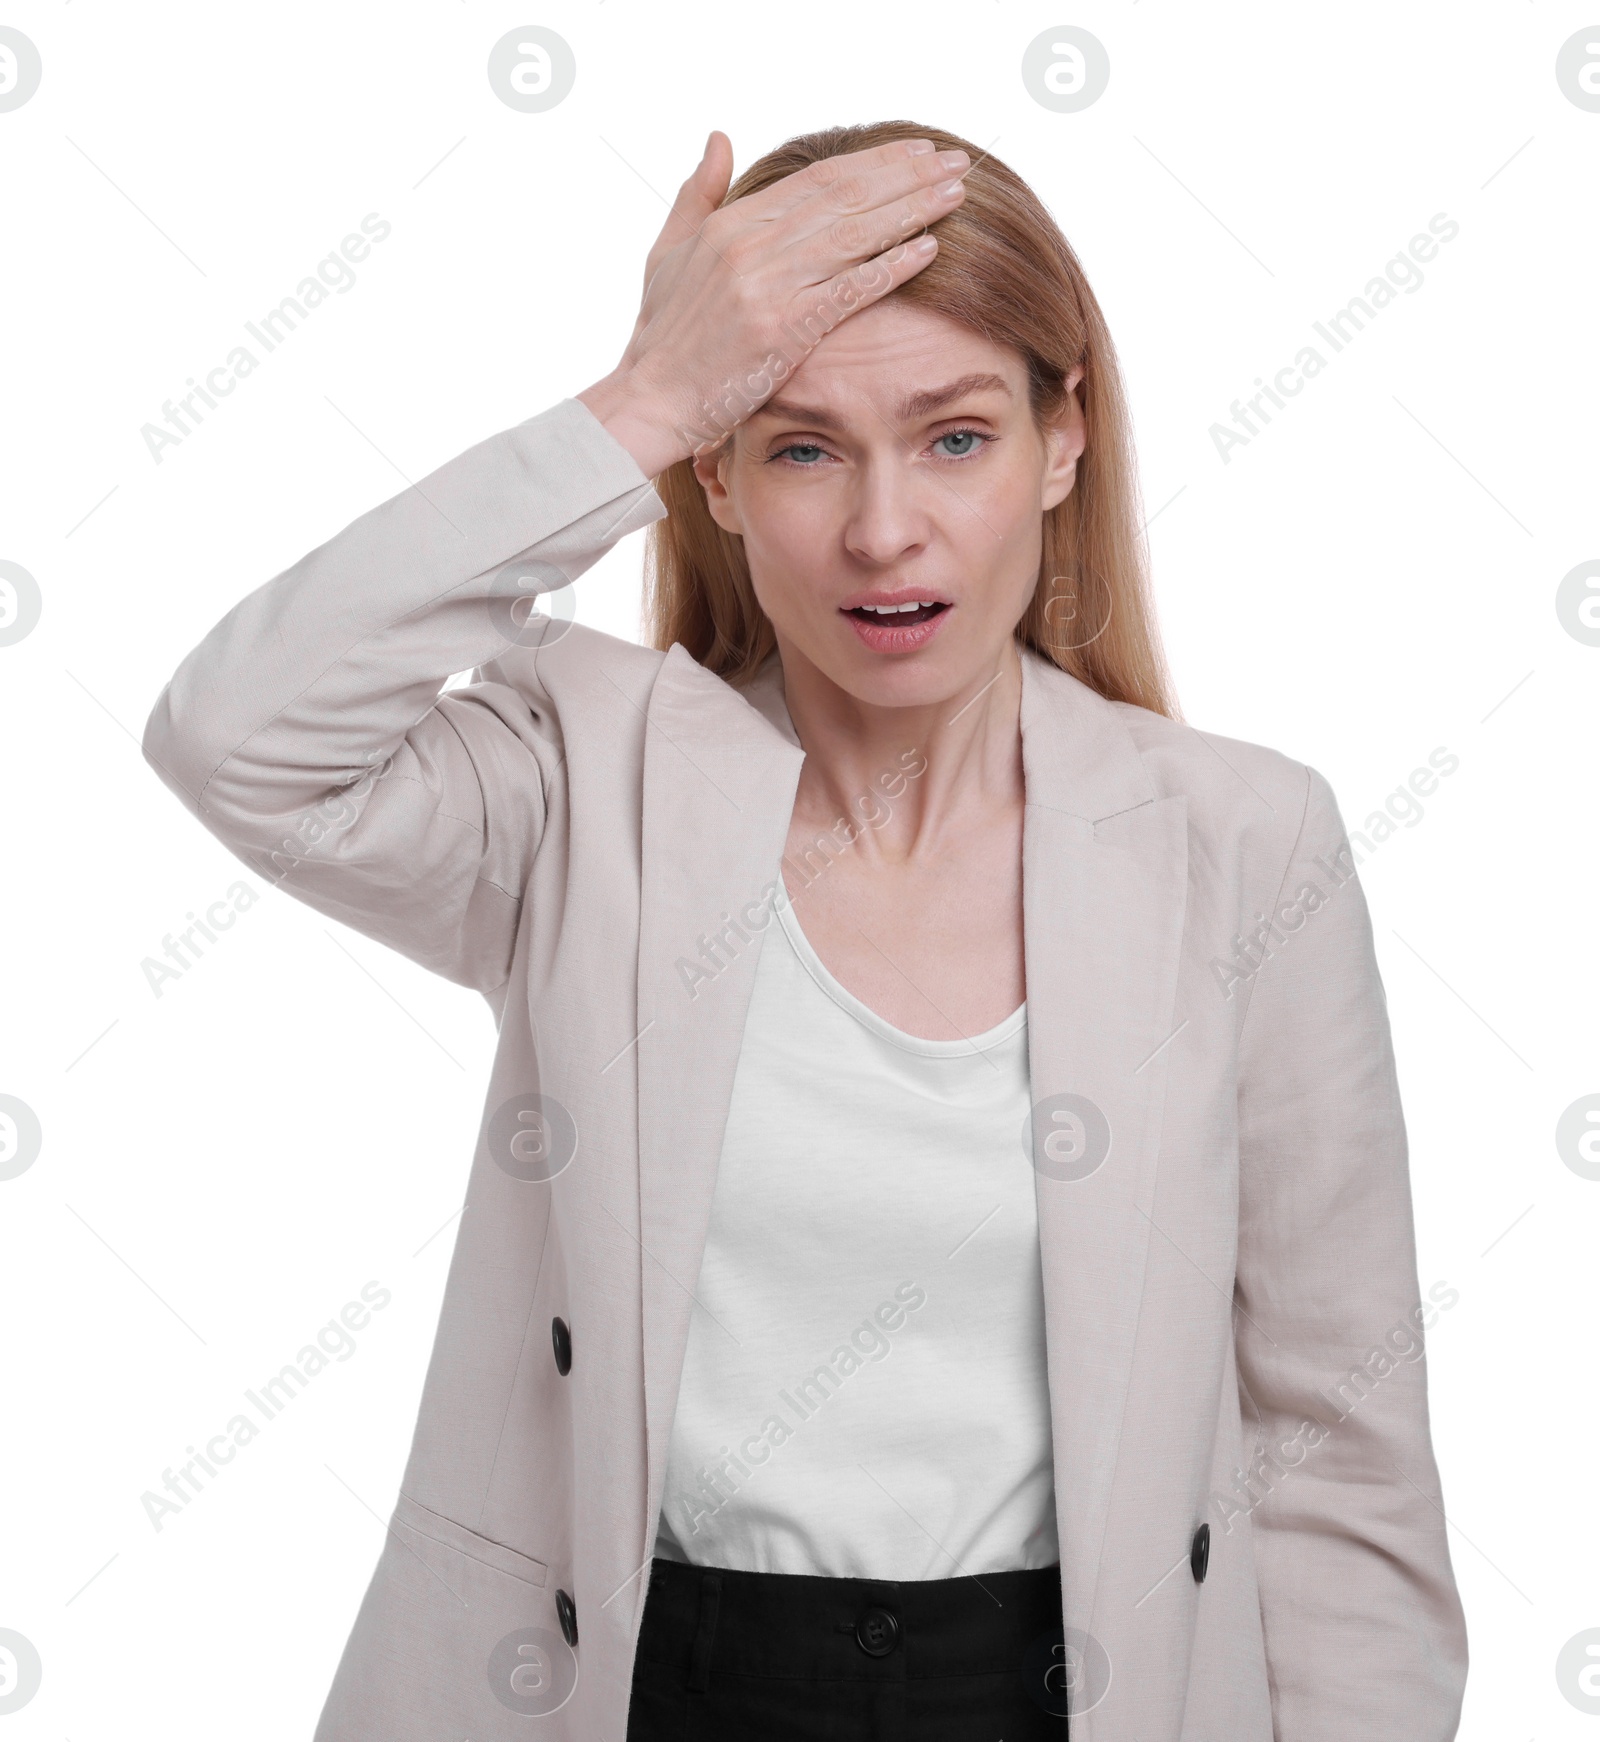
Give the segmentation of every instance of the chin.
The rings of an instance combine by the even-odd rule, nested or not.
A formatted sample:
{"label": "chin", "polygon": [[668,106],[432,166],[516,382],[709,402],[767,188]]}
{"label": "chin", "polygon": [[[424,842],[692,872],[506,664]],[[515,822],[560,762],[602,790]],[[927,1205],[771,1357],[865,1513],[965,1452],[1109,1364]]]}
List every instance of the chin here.
{"label": "chin", "polygon": [[864,705],[885,708],[924,708],[938,705],[966,693],[992,676],[1000,661],[989,652],[962,651],[951,648],[930,649],[924,654],[913,654],[892,660],[874,654],[837,662],[823,670],[832,681]]}

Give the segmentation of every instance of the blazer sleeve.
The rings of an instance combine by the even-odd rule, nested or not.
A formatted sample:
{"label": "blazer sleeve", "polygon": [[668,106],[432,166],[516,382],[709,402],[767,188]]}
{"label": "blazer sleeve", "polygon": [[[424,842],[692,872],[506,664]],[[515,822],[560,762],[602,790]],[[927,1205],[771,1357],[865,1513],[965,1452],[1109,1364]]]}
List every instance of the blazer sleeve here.
{"label": "blazer sleeve", "polygon": [[1240,1180],[1236,1345],[1246,1443],[1256,1442],[1247,1486],[1276,1742],[1447,1742],[1456,1735],[1466,1672],[1466,1630],[1453,1576],[1427,1407],[1423,1329],[1437,1310],[1419,1299],[1406,1137],[1386,1006],[1367,907],[1333,791],[1321,773],[1309,768],[1302,821],[1286,867],[1241,1031],[1238,1087]]}
{"label": "blazer sleeve", "polygon": [[238,858],[271,884],[460,983],[491,994],[508,976],[528,873],[543,831],[547,783],[561,759],[559,732],[528,696],[499,681],[443,692],[451,674],[481,669],[538,630],[515,597],[557,588],[586,570],[621,536],[667,513],[647,477],[580,400],[570,399],[476,445],[354,522],[238,603],[184,659],[155,703],[144,732],[143,753],[163,782]]}

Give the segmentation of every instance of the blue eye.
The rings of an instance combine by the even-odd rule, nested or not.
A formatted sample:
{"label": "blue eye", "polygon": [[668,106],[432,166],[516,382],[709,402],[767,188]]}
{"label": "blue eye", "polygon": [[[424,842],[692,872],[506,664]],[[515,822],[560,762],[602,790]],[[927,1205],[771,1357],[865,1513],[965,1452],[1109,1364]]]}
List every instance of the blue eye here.
{"label": "blue eye", "polygon": [[[946,447],[940,457],[955,460],[966,459],[997,438],[969,427],[946,432],[935,440],[936,449],[941,444],[956,444],[956,452]],[[827,457],[826,450],[816,443],[802,442],[788,444],[769,455],[769,461],[778,461],[807,469],[816,469],[820,459]]]}

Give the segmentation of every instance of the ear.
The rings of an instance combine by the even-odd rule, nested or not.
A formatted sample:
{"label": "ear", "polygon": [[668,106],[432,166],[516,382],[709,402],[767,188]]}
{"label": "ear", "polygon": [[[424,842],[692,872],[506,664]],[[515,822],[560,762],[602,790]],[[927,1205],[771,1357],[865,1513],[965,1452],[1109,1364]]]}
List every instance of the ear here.
{"label": "ear", "polygon": [[742,537],[742,527],[733,498],[726,486],[725,479],[732,458],[733,440],[731,436],[717,448],[693,457],[692,463],[694,474],[704,490],[709,511],[716,524],[724,530]]}
{"label": "ear", "polygon": [[1041,511],[1053,508],[1068,496],[1075,482],[1077,465],[1086,444],[1086,421],[1077,390],[1083,376],[1082,365],[1077,365],[1065,376],[1066,402],[1058,416],[1044,431],[1046,450],[1045,466],[1041,481]]}

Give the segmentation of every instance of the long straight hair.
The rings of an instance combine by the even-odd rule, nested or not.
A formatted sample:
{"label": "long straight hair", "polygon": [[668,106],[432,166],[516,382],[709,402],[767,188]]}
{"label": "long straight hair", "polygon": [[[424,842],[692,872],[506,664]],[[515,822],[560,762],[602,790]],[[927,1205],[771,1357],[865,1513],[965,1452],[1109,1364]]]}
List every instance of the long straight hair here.
{"label": "long straight hair", "polygon": [[[1077,388],[1088,434],[1070,493],[1043,515],[1041,561],[1035,591],[1015,630],[1017,639],[1106,697],[1180,718],[1155,621],[1130,419],[1109,329],[1076,255],[1041,201],[1006,164],[952,133],[899,120],[822,130],[793,138],[752,164],[730,187],[724,206],[820,160],[902,139],[929,138],[939,150],[964,148],[971,160],[962,204],[933,224],[940,248],[933,261],[888,295],[941,315],[1026,358],[1031,411],[1041,429],[1066,405],[1065,377],[1077,365],[1084,371]],[[647,529],[645,627],[649,644],[664,651],[677,642],[702,665],[736,686],[750,679],[776,646],[772,625],[757,601],[741,540],[715,524],[690,459],[674,463],[654,482],[669,515]]]}

